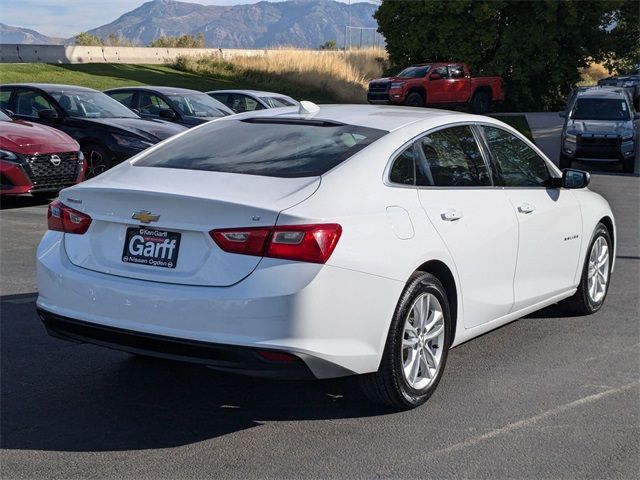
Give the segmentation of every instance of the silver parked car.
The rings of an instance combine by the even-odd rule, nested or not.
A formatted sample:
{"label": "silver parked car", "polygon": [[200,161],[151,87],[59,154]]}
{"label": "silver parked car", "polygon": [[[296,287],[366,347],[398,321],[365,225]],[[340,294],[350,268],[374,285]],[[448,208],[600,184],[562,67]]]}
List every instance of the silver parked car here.
{"label": "silver parked car", "polygon": [[251,90],[218,90],[205,92],[213,98],[224,104],[236,113],[273,108],[299,106],[299,102],[288,96],[279,93]]}
{"label": "silver parked car", "polygon": [[619,87],[598,87],[577,88],[570,95],[566,110],[559,115],[566,119],[562,131],[562,145],[560,159],[560,168],[570,168],[574,160],[621,162],[624,172],[632,173],[634,169],[636,143],[638,135],[638,126],[636,121],[639,116],[627,91]]}

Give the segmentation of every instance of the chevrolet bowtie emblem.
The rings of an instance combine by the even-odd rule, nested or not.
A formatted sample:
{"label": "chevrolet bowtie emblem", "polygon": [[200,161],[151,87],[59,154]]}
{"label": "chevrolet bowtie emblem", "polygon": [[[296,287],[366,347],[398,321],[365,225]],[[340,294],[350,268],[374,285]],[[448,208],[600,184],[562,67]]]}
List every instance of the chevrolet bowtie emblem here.
{"label": "chevrolet bowtie emblem", "polygon": [[144,211],[138,211],[133,213],[131,218],[135,220],[139,220],[142,223],[147,223],[159,221],[160,215],[156,215],[151,213],[151,212],[142,210]]}

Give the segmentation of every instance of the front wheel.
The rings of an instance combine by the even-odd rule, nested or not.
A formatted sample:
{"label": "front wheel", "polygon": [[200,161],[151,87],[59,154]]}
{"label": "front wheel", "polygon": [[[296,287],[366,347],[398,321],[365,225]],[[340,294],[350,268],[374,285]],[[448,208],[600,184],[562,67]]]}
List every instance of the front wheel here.
{"label": "front wheel", "polygon": [[423,96],[420,93],[414,92],[408,95],[405,101],[405,105],[409,106],[418,107],[424,107],[425,103]]}
{"label": "front wheel", "polygon": [[608,291],[612,261],[613,247],[609,232],[603,223],[599,223],[594,232],[583,268],[580,283],[575,294],[562,302],[563,306],[572,313],[583,315],[595,313],[602,307]]}
{"label": "front wheel", "polygon": [[372,401],[400,409],[414,408],[426,402],[435,390],[443,373],[451,340],[451,317],[446,293],[440,281],[429,273],[417,272],[410,279],[400,299],[393,317],[380,367],[377,372],[360,376],[360,382],[365,395]]}
{"label": "front wheel", "polygon": [[83,153],[87,162],[86,177],[87,179],[92,178],[104,172],[112,166],[109,153],[105,148],[97,144],[90,144],[83,148]]}

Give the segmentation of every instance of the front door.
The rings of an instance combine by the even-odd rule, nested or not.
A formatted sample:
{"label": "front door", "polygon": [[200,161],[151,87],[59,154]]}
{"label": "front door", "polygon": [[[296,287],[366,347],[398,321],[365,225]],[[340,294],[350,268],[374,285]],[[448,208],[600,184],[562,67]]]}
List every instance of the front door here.
{"label": "front door", "polygon": [[545,160],[523,141],[504,129],[485,126],[481,128],[494,160],[507,196],[518,221],[519,233],[518,259],[514,283],[515,298],[514,311],[531,306],[574,287],[574,280],[578,267],[581,243],[590,239],[583,237],[580,207],[572,192],[561,188],[548,188],[551,175]]}

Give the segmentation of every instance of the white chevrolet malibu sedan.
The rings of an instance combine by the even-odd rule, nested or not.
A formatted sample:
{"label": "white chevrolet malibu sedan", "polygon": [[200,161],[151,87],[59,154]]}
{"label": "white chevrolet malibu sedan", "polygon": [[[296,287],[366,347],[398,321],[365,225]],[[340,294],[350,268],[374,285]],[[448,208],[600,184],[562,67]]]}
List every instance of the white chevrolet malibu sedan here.
{"label": "white chevrolet malibu sedan", "polygon": [[48,208],[48,230],[37,249],[39,313],[51,336],[142,354],[192,362],[231,372],[287,378],[326,378],[356,375],[366,394],[374,400],[399,408],[417,407],[430,397],[442,376],[450,348],[560,300],[573,311],[584,315],[597,311],[605,300],[615,256],[615,222],[607,201],[587,189],[589,174],[575,170],[559,171],[532,143],[506,124],[491,118],[444,111],[381,106],[316,106],[304,101],[300,107],[242,114],[209,122],[163,142],[93,179],[67,189]]}

